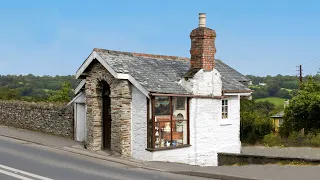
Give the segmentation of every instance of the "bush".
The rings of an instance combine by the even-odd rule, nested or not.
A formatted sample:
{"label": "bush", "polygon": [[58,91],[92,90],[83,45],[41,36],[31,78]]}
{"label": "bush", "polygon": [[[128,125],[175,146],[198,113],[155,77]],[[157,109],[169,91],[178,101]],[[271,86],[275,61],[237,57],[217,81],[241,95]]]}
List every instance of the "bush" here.
{"label": "bush", "polygon": [[278,146],[282,145],[281,140],[282,139],[278,136],[274,134],[269,134],[265,135],[262,141],[265,146]]}
{"label": "bush", "polygon": [[294,145],[292,146],[300,146],[304,145],[307,139],[302,133],[294,131],[295,132],[291,132],[287,140],[287,142],[290,146]]}
{"label": "bush", "polygon": [[272,128],[272,123],[270,119],[270,111],[274,110],[274,105],[267,102],[263,102],[257,103],[255,101],[247,100],[241,100],[241,128],[240,137],[242,142],[250,144],[254,144],[261,141],[265,135],[269,134],[271,132]]}
{"label": "bush", "polygon": [[309,139],[310,144],[315,147],[320,147],[320,134],[313,135],[312,133],[312,135]]}

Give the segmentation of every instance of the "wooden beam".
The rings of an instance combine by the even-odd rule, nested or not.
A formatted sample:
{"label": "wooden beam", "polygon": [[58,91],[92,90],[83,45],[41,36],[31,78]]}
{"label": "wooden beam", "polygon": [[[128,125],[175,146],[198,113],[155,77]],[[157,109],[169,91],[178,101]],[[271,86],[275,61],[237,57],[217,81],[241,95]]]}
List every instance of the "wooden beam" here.
{"label": "wooden beam", "polygon": [[215,99],[221,99],[227,97],[225,96],[206,96],[200,95],[184,94],[173,94],[157,93],[149,93],[150,96],[162,96],[177,97],[184,97],[199,98]]}

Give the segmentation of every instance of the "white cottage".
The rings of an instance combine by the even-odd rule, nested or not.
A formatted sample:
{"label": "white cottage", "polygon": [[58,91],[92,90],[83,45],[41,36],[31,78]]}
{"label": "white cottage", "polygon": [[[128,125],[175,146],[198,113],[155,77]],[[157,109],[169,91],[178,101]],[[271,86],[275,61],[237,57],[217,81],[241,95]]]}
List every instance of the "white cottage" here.
{"label": "white cottage", "polygon": [[241,74],[221,61],[214,58],[216,50],[215,45],[216,32],[206,27],[206,14],[199,13],[199,27],[193,30],[190,35],[191,40],[190,59],[173,56],[123,52],[95,48],[76,73],[76,78],[83,79],[76,89],[76,95],[73,100],[75,108],[75,124],[76,140],[83,141],[86,147],[91,150],[106,150],[114,154],[130,157],[145,161],[159,161],[176,162],[202,166],[218,166],[217,152],[240,153],[241,148],[240,135],[240,98],[251,96],[251,90],[246,87],[248,80]]}

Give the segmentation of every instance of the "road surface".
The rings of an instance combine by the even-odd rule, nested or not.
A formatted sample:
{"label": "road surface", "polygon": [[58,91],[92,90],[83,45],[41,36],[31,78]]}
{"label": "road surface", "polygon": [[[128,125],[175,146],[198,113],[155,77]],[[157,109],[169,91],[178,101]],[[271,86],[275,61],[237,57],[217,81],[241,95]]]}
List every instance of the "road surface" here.
{"label": "road surface", "polygon": [[150,179],[154,180],[167,179],[173,180],[175,179],[188,180],[195,179],[200,180],[205,178],[194,177],[190,176],[179,175],[156,171],[148,170],[111,162],[71,153],[52,148],[0,136],[0,179],[3,180],[77,180],[137,180],[146,180]]}

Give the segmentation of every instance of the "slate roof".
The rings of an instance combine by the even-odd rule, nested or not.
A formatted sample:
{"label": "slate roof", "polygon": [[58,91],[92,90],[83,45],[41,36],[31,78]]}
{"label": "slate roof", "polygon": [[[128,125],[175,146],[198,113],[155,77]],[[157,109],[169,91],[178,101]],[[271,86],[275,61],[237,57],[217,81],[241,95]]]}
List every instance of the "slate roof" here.
{"label": "slate roof", "polygon": [[275,118],[282,118],[284,114],[284,111],[282,111],[278,113],[270,117]]}
{"label": "slate roof", "polygon": [[[185,58],[173,56],[168,56],[144,54],[124,52],[101,49],[95,48],[94,51],[98,53],[104,61],[105,60],[112,68],[112,69],[118,73],[128,73],[150,92],[164,93],[181,94],[192,94],[188,91],[178,83],[178,82],[190,68],[190,63],[188,58]],[[224,63],[220,60],[215,60],[215,66],[222,76],[223,90],[232,91],[246,91],[251,90],[238,81],[248,81],[244,76],[235,70]]]}

